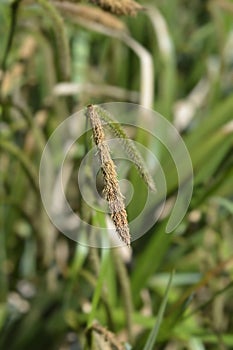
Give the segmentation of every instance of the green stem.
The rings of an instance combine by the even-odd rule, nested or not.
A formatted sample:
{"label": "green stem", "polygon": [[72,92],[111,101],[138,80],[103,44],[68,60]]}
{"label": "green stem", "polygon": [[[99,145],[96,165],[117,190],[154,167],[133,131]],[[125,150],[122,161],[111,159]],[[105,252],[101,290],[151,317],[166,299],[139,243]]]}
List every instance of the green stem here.
{"label": "green stem", "polygon": [[0,208],[0,217],[4,218],[3,219],[2,225],[2,229],[0,229],[0,286],[1,284],[0,293],[0,303],[5,302],[7,296],[8,288],[8,280],[6,270],[6,263],[7,259],[6,246],[4,230],[4,224],[5,210],[4,205],[1,205]]}
{"label": "green stem", "polygon": [[153,328],[150,333],[144,348],[142,349],[145,350],[151,350],[155,349],[155,345],[160,328],[164,315],[164,314],[168,299],[168,295],[172,282],[174,271],[171,272],[165,293],[160,307],[159,310],[156,322]]}
{"label": "green stem", "polygon": [[121,288],[123,300],[124,305],[127,330],[128,332],[129,342],[133,342],[133,321],[132,317],[133,313],[133,305],[132,300],[130,283],[126,268],[117,249],[113,249],[113,255],[116,269],[119,279],[119,281]]}
{"label": "green stem", "polygon": [[0,140],[0,148],[1,148],[16,158],[21,164],[27,174],[30,181],[36,193],[39,193],[38,182],[38,177],[36,169],[34,168],[32,163],[31,162],[19,148],[11,142],[1,139]]}
{"label": "green stem", "polygon": [[89,328],[92,324],[92,323],[96,316],[97,312],[97,307],[99,302],[101,298],[104,281],[106,274],[106,273],[108,266],[108,252],[104,250],[103,251],[101,263],[100,270],[98,278],[95,289],[92,300],[92,306],[91,311],[89,315],[87,327]]}
{"label": "green stem", "polygon": [[42,152],[45,146],[46,142],[46,141],[44,138],[43,134],[40,129],[36,124],[29,110],[24,108],[25,107],[21,106],[10,99],[5,100],[1,100],[0,98],[0,104],[4,107],[9,107],[14,109],[18,111],[31,129],[37,143],[41,152]]}
{"label": "green stem", "polygon": [[19,5],[21,0],[15,0],[11,5],[11,19],[10,30],[6,46],[1,65],[2,75],[0,81],[0,87],[1,87],[4,76],[5,70],[6,72],[6,67],[8,56],[10,52],[12,46],[13,40],[14,35],[16,26],[18,10]]}
{"label": "green stem", "polygon": [[70,59],[69,46],[68,41],[66,35],[64,23],[63,19],[58,12],[54,6],[46,0],[37,0],[37,1],[52,20],[54,26],[55,36],[57,41],[57,45],[59,53],[58,57],[59,61],[60,71],[62,80],[69,80],[70,76]]}

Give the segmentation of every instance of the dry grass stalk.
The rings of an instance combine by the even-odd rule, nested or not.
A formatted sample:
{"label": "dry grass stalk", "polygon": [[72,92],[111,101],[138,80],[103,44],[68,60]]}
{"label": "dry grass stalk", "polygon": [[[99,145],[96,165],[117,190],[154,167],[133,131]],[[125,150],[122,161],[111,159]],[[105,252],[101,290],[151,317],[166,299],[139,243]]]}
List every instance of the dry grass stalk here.
{"label": "dry grass stalk", "polygon": [[142,6],[136,2],[132,0],[90,0],[91,2],[96,4],[100,6],[103,9],[117,15],[124,15],[135,16],[138,12],[139,11],[143,10]]}
{"label": "dry grass stalk", "polygon": [[59,2],[61,1],[53,1],[53,4],[65,14],[71,17],[79,17],[85,20],[100,24],[108,28],[117,30],[118,31],[126,31],[126,27],[124,23],[117,18],[110,14],[105,12],[101,9],[90,6],[80,4],[76,4],[65,1]]}
{"label": "dry grass stalk", "polygon": [[90,119],[92,127],[94,141],[97,147],[102,170],[103,174],[104,182],[104,191],[103,189],[104,196],[108,202],[111,214],[111,217],[113,221],[120,239],[130,247],[130,236],[127,218],[123,196],[121,193],[114,162],[112,161],[102,125],[102,123],[95,108],[92,104],[87,107],[87,114]]}

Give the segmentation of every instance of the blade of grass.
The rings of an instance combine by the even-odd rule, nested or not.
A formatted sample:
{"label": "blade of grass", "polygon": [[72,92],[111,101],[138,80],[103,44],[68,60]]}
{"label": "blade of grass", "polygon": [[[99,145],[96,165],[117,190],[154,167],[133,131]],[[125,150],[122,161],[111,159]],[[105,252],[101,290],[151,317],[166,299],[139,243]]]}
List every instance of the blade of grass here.
{"label": "blade of grass", "polygon": [[162,303],[160,307],[157,319],[153,329],[152,329],[147,341],[147,342],[143,350],[153,350],[155,345],[158,333],[163,319],[164,314],[168,299],[168,294],[171,286],[173,275],[174,272],[172,272],[170,276],[166,290],[163,298]]}
{"label": "blade of grass", "polygon": [[60,15],[56,8],[49,2],[45,0],[37,0],[37,1],[46,13],[50,17],[53,24],[55,35],[57,41],[57,45],[59,52],[59,56],[58,56],[60,67],[61,78],[64,80],[69,80],[70,76],[70,58],[69,45],[65,29],[65,27],[63,19]]}
{"label": "blade of grass", "polygon": [[[15,33],[17,18],[18,12],[18,8],[21,0],[15,0],[17,1],[12,1],[10,7],[11,5],[11,19],[10,30],[9,35],[7,40],[7,44],[4,52],[2,61],[1,66],[2,71],[5,73],[8,56],[12,46],[14,34]],[[0,85],[1,85],[3,79],[3,75],[1,76]]]}
{"label": "blade of grass", "polygon": [[[102,295],[102,290],[106,276],[107,271],[110,257],[110,254],[108,249],[102,249],[101,251],[102,255],[101,258],[101,262],[99,274],[95,290],[93,296],[91,306],[91,312],[90,312],[87,324],[87,328],[89,328],[92,324],[97,314],[97,307]],[[95,221],[98,226],[101,223],[102,226],[106,226],[105,219],[105,218],[102,213],[100,213],[96,212],[95,216],[93,216],[93,223],[95,226]]]}
{"label": "blade of grass", "polygon": [[172,113],[171,108],[172,108],[174,99],[176,82],[176,60],[174,47],[172,38],[169,32],[168,26],[166,20],[162,14],[155,6],[148,5],[145,7],[149,10],[146,13],[150,19],[152,23],[154,30],[155,34],[157,37],[158,47],[162,62],[163,63],[161,72],[159,76],[161,76],[159,84],[160,84],[160,93],[159,99],[161,100],[161,104],[160,112],[167,118],[171,120]]}
{"label": "blade of grass", "polygon": [[102,256],[100,270],[100,274],[99,274],[97,283],[92,300],[91,311],[89,315],[87,326],[88,327],[90,327],[95,318],[97,314],[97,307],[101,297],[101,293],[103,286],[107,269],[108,267],[108,262],[109,254],[108,250],[104,249],[102,249]]}
{"label": "blade of grass", "polygon": [[38,175],[33,163],[31,162],[22,150],[11,142],[1,139],[0,142],[0,148],[7,152],[16,158],[20,163],[24,169],[32,185],[36,192],[37,193],[39,192],[38,185]]}
{"label": "blade of grass", "polygon": [[121,288],[123,299],[124,308],[125,312],[125,316],[128,334],[129,341],[132,342],[133,340],[133,323],[132,321],[133,307],[131,289],[130,283],[126,268],[118,251],[115,249],[113,252],[114,260],[116,268],[117,273],[119,278],[119,281]]}
{"label": "blade of grass", "polygon": [[132,295],[136,304],[139,300],[140,296],[140,292],[145,286],[150,276],[157,270],[161,263],[166,253],[169,246],[171,240],[173,236],[165,233],[165,228],[167,223],[166,219],[161,225],[154,230],[151,237],[143,251],[138,257],[136,261],[136,267],[133,272],[131,281],[132,285]]}
{"label": "blade of grass", "polygon": [[215,197],[214,199],[214,203],[215,202],[221,206],[225,209],[231,214],[233,215],[233,205],[232,201],[225,198],[219,197]]}

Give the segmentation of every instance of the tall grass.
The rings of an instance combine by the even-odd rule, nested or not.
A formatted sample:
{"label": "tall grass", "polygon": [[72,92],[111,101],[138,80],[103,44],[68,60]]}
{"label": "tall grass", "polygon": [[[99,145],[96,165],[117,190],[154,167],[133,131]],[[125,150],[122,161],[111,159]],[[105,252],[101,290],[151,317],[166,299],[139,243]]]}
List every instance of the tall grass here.
{"label": "tall grass", "polygon": [[[6,1],[0,3],[1,70],[0,75],[0,267],[0,348],[5,349],[113,349],[229,349],[233,347],[232,296],[233,261],[232,214],[233,143],[232,126],[233,94],[232,71],[233,62],[232,49],[233,12],[231,0],[189,2],[182,0],[152,2],[148,5],[141,0],[142,10],[132,1],[121,1],[135,7],[127,15],[138,13],[136,17],[119,16],[120,0],[109,0],[109,7],[101,1],[92,1],[92,5],[73,1],[24,0]],[[56,127],[71,114],[87,105],[119,100],[123,97],[126,102],[134,101],[158,111],[179,128],[190,154],[194,170],[194,190],[189,210],[176,230],[169,235],[165,233],[168,216],[164,214],[145,236],[132,243],[132,250],[123,248],[104,250],[85,247],[69,240],[52,225],[42,205],[38,185],[38,176],[40,160],[45,144]],[[174,164],[162,147],[155,145],[153,151],[160,161],[166,175],[168,202],[172,203],[177,189],[177,176]],[[128,175],[135,189],[134,200],[127,209],[129,218],[134,217],[147,193],[133,166]],[[77,169],[91,141],[84,137],[72,160],[72,166]],[[84,209],[78,193],[72,198],[76,212]],[[134,138],[146,146],[148,141],[143,133],[138,133]],[[101,213],[92,212],[92,222],[104,220]],[[171,270],[175,270],[172,283],[165,291]],[[76,181],[71,179],[68,189],[72,193]],[[106,9],[116,13],[108,13],[98,6],[98,2]]]}

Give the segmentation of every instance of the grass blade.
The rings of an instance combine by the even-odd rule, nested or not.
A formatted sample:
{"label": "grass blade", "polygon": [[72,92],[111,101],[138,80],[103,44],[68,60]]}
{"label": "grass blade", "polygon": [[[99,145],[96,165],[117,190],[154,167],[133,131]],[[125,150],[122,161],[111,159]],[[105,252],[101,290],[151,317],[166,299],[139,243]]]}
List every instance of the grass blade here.
{"label": "grass blade", "polygon": [[168,283],[162,303],[160,307],[157,319],[153,329],[152,329],[147,341],[147,342],[143,350],[152,350],[154,349],[154,345],[156,341],[157,337],[163,318],[167,302],[168,298],[168,294],[170,289],[173,276],[173,272],[172,272],[169,279]]}

